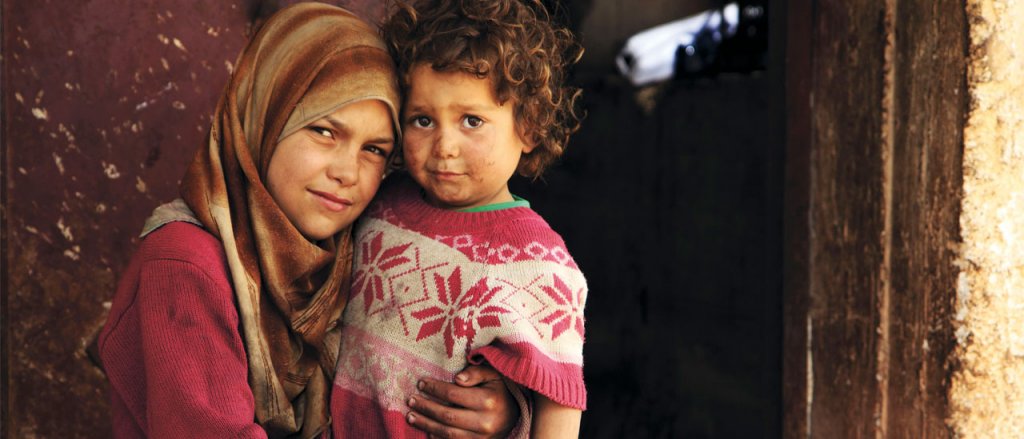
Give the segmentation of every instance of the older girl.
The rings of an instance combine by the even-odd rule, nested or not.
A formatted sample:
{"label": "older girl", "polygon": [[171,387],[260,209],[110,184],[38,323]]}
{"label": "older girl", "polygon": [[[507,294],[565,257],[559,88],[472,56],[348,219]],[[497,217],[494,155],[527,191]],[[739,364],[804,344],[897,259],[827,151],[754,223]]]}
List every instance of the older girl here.
{"label": "older girl", "polygon": [[[158,208],[145,226],[142,243],[119,283],[109,318],[99,340],[100,354],[110,382],[115,437],[315,437],[326,431],[330,421],[327,403],[339,346],[337,324],[347,298],[351,269],[351,225],[375,194],[398,142],[398,94],[393,64],[376,32],[349,12],[326,5],[305,3],[284,9],[267,21],[246,47],[219,102],[206,146],[200,148],[181,183],[181,199]],[[501,419],[497,426],[511,426],[514,408],[503,388],[462,389],[493,410],[470,410],[475,416]],[[478,370],[469,373],[471,384],[489,379]],[[443,426],[431,421],[431,427],[458,432],[459,425]],[[447,414],[437,411],[423,415],[443,419]]]}

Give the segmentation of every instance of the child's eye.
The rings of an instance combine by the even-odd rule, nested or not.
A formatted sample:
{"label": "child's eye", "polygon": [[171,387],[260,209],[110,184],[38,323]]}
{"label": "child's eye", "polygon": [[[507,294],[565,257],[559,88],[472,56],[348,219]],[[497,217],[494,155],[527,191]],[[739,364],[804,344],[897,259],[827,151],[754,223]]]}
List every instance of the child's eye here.
{"label": "child's eye", "polygon": [[432,126],[432,122],[430,118],[425,116],[416,116],[411,119],[411,125],[418,128],[427,128]]}
{"label": "child's eye", "polygon": [[463,126],[467,128],[479,128],[484,123],[482,119],[478,117],[474,116],[468,116],[463,119]]}
{"label": "child's eye", "polygon": [[324,137],[334,139],[334,133],[328,128],[321,127],[315,126],[311,126],[307,128]]}

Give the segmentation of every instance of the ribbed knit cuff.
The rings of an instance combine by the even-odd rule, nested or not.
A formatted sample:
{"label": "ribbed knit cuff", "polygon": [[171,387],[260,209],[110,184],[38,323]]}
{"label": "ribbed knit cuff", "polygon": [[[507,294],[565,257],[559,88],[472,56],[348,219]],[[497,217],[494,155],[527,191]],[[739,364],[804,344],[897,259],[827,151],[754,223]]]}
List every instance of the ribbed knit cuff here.
{"label": "ribbed knit cuff", "polygon": [[507,344],[496,340],[493,344],[473,350],[468,357],[469,362],[476,364],[487,362],[503,375],[514,381],[535,391],[562,405],[582,410],[586,410],[586,391],[583,379],[582,365],[554,361],[528,343]]}

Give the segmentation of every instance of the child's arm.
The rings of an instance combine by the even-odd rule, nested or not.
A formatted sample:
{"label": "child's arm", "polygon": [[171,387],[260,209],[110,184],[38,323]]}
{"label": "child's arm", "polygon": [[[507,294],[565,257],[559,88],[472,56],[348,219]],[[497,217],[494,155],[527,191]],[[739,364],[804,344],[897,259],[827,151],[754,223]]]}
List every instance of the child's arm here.
{"label": "child's arm", "polygon": [[561,405],[535,391],[534,396],[534,415],[530,438],[578,438],[581,418],[581,410]]}

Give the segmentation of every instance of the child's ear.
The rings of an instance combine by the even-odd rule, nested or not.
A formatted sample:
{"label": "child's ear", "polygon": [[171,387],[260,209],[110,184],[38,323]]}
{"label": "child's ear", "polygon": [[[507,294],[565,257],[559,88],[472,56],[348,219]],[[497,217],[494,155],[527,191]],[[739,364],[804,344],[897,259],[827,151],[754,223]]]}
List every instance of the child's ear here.
{"label": "child's ear", "polygon": [[528,141],[527,139],[522,139],[523,146],[522,150],[523,154],[528,154],[533,151],[536,147],[536,143],[532,141]]}
{"label": "child's ear", "polygon": [[518,134],[519,140],[522,145],[522,150],[523,154],[528,154],[537,147],[537,143],[534,137],[532,131],[525,128],[520,128]]}

